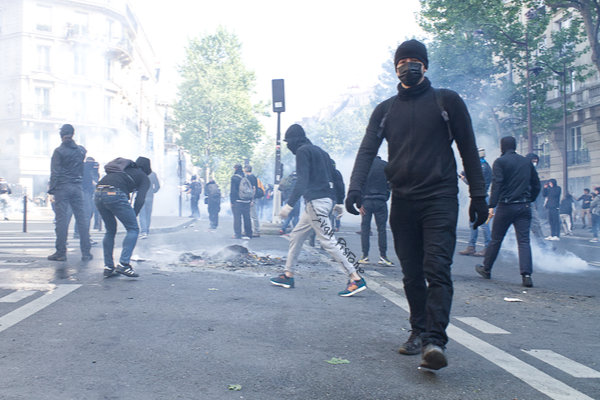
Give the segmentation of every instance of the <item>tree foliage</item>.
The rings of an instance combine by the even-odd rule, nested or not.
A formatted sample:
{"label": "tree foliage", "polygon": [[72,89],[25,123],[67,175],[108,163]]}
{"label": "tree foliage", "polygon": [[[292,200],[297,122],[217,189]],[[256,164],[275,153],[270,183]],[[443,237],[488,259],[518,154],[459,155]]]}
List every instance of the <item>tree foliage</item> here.
{"label": "tree foliage", "polygon": [[175,121],[180,137],[179,144],[190,152],[193,163],[206,170],[206,176],[215,173],[219,182],[226,183],[233,164],[251,156],[253,144],[257,142],[262,128],[256,116],[264,105],[252,105],[251,96],[254,84],[254,74],[243,65],[241,58],[241,44],[235,35],[220,28],[213,34],[190,40],[186,49],[186,59],[180,67],[182,81],[178,89],[178,99],[174,105]]}

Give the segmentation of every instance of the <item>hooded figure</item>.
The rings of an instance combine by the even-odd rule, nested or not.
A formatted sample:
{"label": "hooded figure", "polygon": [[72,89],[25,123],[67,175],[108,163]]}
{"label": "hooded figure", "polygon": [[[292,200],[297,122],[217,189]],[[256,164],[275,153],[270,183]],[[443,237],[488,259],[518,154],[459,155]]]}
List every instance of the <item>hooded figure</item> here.
{"label": "hooded figure", "polygon": [[295,156],[298,149],[303,145],[308,144],[312,144],[310,140],[306,136],[304,129],[298,124],[292,124],[287,130],[285,134],[284,140],[287,145],[287,147]]}

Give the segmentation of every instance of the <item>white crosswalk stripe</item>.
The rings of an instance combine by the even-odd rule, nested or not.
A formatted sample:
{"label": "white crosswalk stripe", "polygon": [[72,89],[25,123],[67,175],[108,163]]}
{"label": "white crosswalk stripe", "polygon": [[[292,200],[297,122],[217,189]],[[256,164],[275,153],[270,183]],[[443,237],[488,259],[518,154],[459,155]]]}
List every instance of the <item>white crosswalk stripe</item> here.
{"label": "white crosswalk stripe", "polygon": [[456,317],[454,318],[478,330],[483,333],[490,334],[509,334],[511,333],[501,328],[495,326],[491,324],[476,317]]}
{"label": "white crosswalk stripe", "polygon": [[541,350],[533,349],[531,350],[521,350],[524,352],[554,367],[559,369],[568,374],[576,378],[600,378],[600,372],[579,363],[552,351],[553,350]]}
{"label": "white crosswalk stripe", "polygon": [[7,303],[13,303],[18,302],[38,292],[31,290],[18,290],[0,298],[0,302]]}

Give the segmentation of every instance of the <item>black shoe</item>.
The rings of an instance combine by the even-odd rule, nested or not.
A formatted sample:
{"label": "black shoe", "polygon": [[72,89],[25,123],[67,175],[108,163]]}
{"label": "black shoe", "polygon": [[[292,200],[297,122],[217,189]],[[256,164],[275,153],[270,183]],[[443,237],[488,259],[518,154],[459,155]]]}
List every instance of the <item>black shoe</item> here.
{"label": "black shoe", "polygon": [[422,359],[420,367],[429,369],[434,370],[438,370],[448,365],[447,359],[445,355],[444,350],[439,346],[432,344],[427,344],[423,349],[422,355]]}
{"label": "black shoe", "polygon": [[531,280],[531,275],[527,274],[523,274],[525,275],[522,275],[522,286],[527,287],[533,287],[532,278]]}
{"label": "black shoe", "polygon": [[482,265],[479,264],[475,266],[475,271],[485,279],[491,279],[491,270],[487,269]]}
{"label": "black shoe", "polygon": [[138,275],[129,264],[123,264],[119,263],[115,269],[116,272],[125,276],[134,278],[135,277],[139,277],[139,273]]}
{"label": "black shoe", "polygon": [[111,277],[117,274],[114,267],[105,266],[104,268],[103,275],[106,278]]}
{"label": "black shoe", "polygon": [[400,354],[409,355],[415,355],[420,353],[422,349],[422,341],[420,336],[420,332],[416,331],[412,331],[407,341],[403,344],[401,346],[398,351]]}
{"label": "black shoe", "polygon": [[81,261],[85,261],[83,262],[89,261],[93,259],[93,255],[90,253],[85,253],[87,254],[82,254]]}
{"label": "black shoe", "polygon": [[56,252],[53,254],[48,256],[47,259],[53,261],[66,261],[66,256],[67,255]]}
{"label": "black shoe", "polygon": [[90,246],[93,246],[98,245],[98,242],[93,240],[90,240]]}

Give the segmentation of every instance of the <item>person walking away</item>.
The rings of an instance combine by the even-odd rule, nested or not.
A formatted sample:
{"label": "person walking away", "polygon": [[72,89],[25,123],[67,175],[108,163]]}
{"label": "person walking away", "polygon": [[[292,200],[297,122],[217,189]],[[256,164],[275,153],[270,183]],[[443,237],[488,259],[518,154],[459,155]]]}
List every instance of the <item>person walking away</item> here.
{"label": "person walking away", "polygon": [[[490,220],[488,220],[477,229],[472,229],[472,222],[469,225],[471,229],[469,242],[467,248],[458,253],[462,255],[470,255],[478,257],[485,257],[485,251],[491,239],[490,226]],[[485,149],[481,147],[478,151],[480,159],[485,185],[486,194],[489,193],[489,189],[492,181],[492,169],[485,159]],[[481,251],[476,251],[476,246],[479,230],[483,231],[484,239],[484,247]],[[463,171],[459,174],[459,178],[466,184],[468,185],[468,181]],[[490,197],[486,195],[486,203]]]}
{"label": "person walking away", "polygon": [[[150,159],[139,156],[135,162],[124,158],[118,158],[105,165],[106,175],[99,181],[94,196],[94,201],[103,219],[106,230],[103,241],[104,265],[104,276],[109,277],[117,273],[131,278],[140,276],[133,268],[130,263],[131,256],[135,247],[139,233],[137,218],[142,208],[151,185],[148,175],[152,172]],[[117,218],[127,230],[123,241],[119,262],[115,267],[113,257],[114,243],[117,230]],[[130,195],[137,191],[132,209],[130,203]]]}
{"label": "person walking away", "polygon": [[600,187],[596,187],[594,190],[594,194],[590,203],[590,209],[592,225],[592,231],[593,237],[589,242],[599,242],[598,235],[600,228]]}
{"label": "person walking away", "polygon": [[54,197],[55,225],[56,240],[55,244],[56,252],[46,258],[52,261],[65,261],[67,254],[66,244],[69,224],[72,210],[78,228],[82,261],[90,261],[93,257],[90,251],[91,246],[89,234],[89,220],[86,216],[82,186],[84,165],[86,150],[83,146],[77,145],[73,139],[75,130],[71,124],[64,124],[60,129],[61,145],[54,150],[51,160],[51,172],[48,193]]}
{"label": "person walking away", "polygon": [[545,238],[547,240],[553,240],[555,241],[560,240],[560,228],[559,209],[561,192],[561,188],[557,184],[556,179],[550,179],[544,186],[542,194],[546,199],[545,202],[545,207],[548,211],[548,216],[551,232],[550,236]]}
{"label": "person walking away", "polygon": [[387,257],[387,231],[388,211],[387,202],[390,196],[390,188],[385,173],[387,162],[376,156],[370,168],[365,185],[362,190],[361,205],[360,211],[361,219],[361,239],[362,257],[359,261],[360,264],[369,264],[368,258],[370,245],[371,223],[372,216],[374,216],[378,234],[378,245],[380,257],[377,263],[384,266],[393,266],[393,264]]}
{"label": "person walking away", "polygon": [[[543,248],[547,246],[540,217],[540,210],[542,206],[541,202],[541,198],[538,193],[537,198],[532,201],[531,206],[531,232],[534,236],[539,247]],[[537,171],[537,167],[539,162],[539,157],[534,153],[528,153],[525,157],[529,160]]]}
{"label": "person walking away", "polygon": [[492,188],[489,206],[491,217],[496,209],[492,229],[492,239],[484,257],[483,265],[475,265],[475,271],[485,279],[491,279],[491,271],[500,249],[503,240],[509,227],[513,224],[518,244],[519,266],[523,287],[532,287],[532,259],[529,234],[531,218],[531,204],[538,195],[540,190],[540,182],[535,167],[528,159],[516,153],[516,139],[510,135],[501,139],[500,145],[502,155],[494,162]]}
{"label": "person walking away", "polygon": [[196,175],[193,175],[186,191],[190,196],[190,203],[191,213],[190,218],[199,218],[200,214],[198,206],[199,199],[202,191],[202,186],[200,182],[198,182]]}
{"label": "person walking away", "polygon": [[[250,212],[250,204],[254,197],[254,187],[244,173],[241,164],[234,164],[234,172],[230,182],[230,200],[233,217],[234,233],[234,238],[247,240],[252,238],[252,230]],[[242,218],[244,223],[244,234],[242,237],[242,228],[241,230]]]}
{"label": "person walking away", "polygon": [[205,196],[205,202],[207,205],[209,217],[210,229],[215,230],[218,226],[218,218],[220,210],[221,196],[221,192],[219,187],[213,178],[206,185],[204,190]]}
{"label": "person walking away", "polygon": [[453,292],[451,265],[456,243],[456,229],[458,213],[458,183],[452,141],[456,142],[469,183],[471,201],[469,212],[474,230],[486,221],[488,214],[484,181],[469,113],[465,104],[456,92],[446,89],[435,89],[424,75],[428,67],[427,49],[423,44],[414,39],[403,42],[395,51],[394,66],[400,81],[397,94],[376,106],[372,114],[355,161],[345,207],[352,214],[360,213],[354,206],[361,207],[361,192],[372,163],[384,138],[388,141],[388,165],[385,172],[392,189],[392,201],[389,221],[393,235],[395,249],[404,275],[404,288],[410,309],[411,335],[398,351],[402,354],[421,354],[421,366],[430,369],[439,369],[447,366],[445,347],[448,340],[446,329],[448,325]]}
{"label": "person walking away", "polygon": [[3,218],[6,222],[10,219],[8,217],[9,199],[10,201],[9,195],[12,194],[11,188],[3,177],[0,177],[0,205],[2,209]]}
{"label": "person walking away", "polygon": [[270,279],[272,285],[287,288],[294,288],[293,268],[296,263],[304,242],[314,229],[322,246],[335,260],[341,264],[349,279],[346,289],[337,294],[343,297],[349,297],[367,289],[365,281],[358,273],[356,268],[358,264],[354,254],[345,246],[343,241],[337,242],[330,221],[329,216],[332,211],[337,215],[343,212],[343,199],[344,195],[341,183],[337,180],[333,165],[328,153],[319,147],[314,145],[306,136],[304,129],[299,124],[293,124],[286,131],[284,140],[287,144],[288,149],[296,156],[296,164],[297,180],[290,196],[280,213],[281,218],[286,218],[300,197],[304,197],[305,203],[305,211],[291,233],[288,253],[284,273]]}
{"label": "person walking away", "polygon": [[566,192],[563,198],[560,203],[559,208],[560,224],[564,231],[564,235],[572,235],[572,221],[571,223],[572,216],[572,212],[573,198],[570,193]]}
{"label": "person walking away", "polygon": [[[590,209],[591,203],[593,198],[588,188],[584,188],[584,193],[580,197],[575,200],[582,201],[581,206],[581,217],[583,226],[582,227],[584,230],[586,227],[586,221],[592,218]],[[589,216],[589,218],[585,217]]]}
{"label": "person walking away", "polygon": [[254,189],[254,195],[252,200],[250,203],[250,215],[252,226],[253,237],[260,237],[260,227],[258,215],[257,211],[259,199],[264,196],[264,187],[261,188],[262,184],[259,186],[258,182],[258,178],[252,173],[252,166],[247,165],[243,168],[246,176],[252,185]]}
{"label": "person walking away", "polygon": [[[279,232],[282,235],[287,233],[288,226],[289,226],[291,222],[292,228],[296,226],[299,220],[300,213],[301,209],[301,202],[299,198],[293,206],[292,210],[285,219],[283,219]],[[291,174],[286,177],[280,182],[279,189],[281,191],[282,205],[286,203],[290,196],[295,185],[297,180],[297,175],[295,170]]]}
{"label": "person walking away", "polygon": [[145,239],[148,237],[150,228],[153,205],[154,196],[160,189],[160,183],[156,174],[153,170],[148,176],[150,183],[150,187],[146,194],[146,198],[142,207],[139,214],[140,230],[140,238]]}

